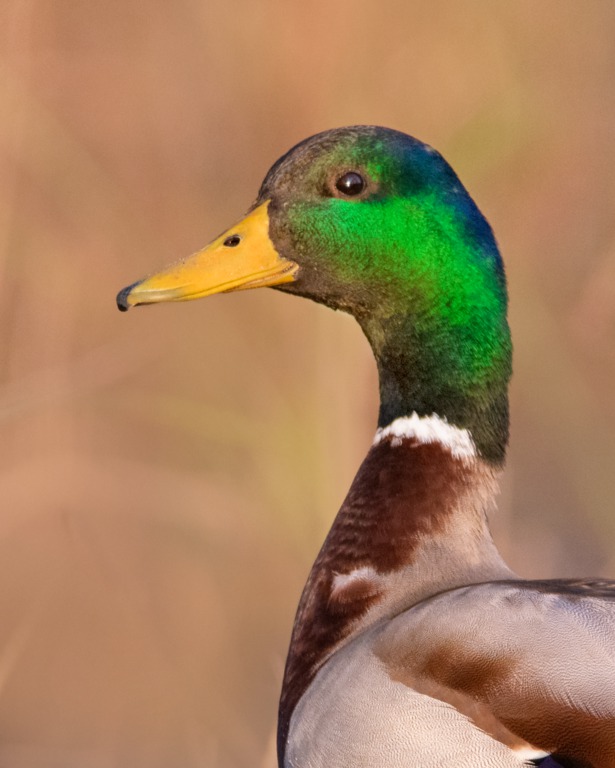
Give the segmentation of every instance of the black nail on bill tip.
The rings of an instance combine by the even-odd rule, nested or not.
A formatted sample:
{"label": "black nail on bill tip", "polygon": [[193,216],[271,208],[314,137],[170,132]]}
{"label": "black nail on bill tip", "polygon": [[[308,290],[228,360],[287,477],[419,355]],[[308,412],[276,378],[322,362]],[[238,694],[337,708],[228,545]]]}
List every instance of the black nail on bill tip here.
{"label": "black nail on bill tip", "polygon": [[128,310],[131,306],[128,302],[128,297],[133,288],[141,281],[137,281],[121,290],[117,295],[116,300],[117,306],[120,311],[124,312]]}

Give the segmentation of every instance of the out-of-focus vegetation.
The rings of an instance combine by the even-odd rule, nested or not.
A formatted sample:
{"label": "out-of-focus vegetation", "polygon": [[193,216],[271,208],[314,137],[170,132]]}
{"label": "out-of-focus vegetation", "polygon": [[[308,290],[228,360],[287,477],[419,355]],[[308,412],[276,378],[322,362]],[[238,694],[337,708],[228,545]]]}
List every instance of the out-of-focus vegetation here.
{"label": "out-of-focus vegetation", "polygon": [[508,266],[515,351],[511,456],[493,532],[511,564],[524,576],[615,574],[615,6],[608,0],[419,2],[415,0],[222,1],[108,0],[101,2],[6,0],[0,7],[0,376],[0,764],[9,768],[271,768],[276,701],[293,614],[306,573],[376,426],[376,381],[369,350],[351,319],[270,290],[118,314],[113,301],[118,288],[201,245],[241,216],[270,164],[292,144],[317,130],[350,123],[378,123],[407,131],[439,147],[453,164],[496,229]]}

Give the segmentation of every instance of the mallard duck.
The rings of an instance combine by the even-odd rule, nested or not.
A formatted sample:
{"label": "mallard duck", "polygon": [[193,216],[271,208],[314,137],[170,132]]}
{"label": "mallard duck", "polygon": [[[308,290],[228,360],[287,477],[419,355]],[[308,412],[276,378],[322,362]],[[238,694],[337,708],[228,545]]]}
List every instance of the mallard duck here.
{"label": "mallard duck", "polygon": [[437,151],[408,135],[382,127],[356,126],[325,131],[298,144],[271,167],[247,216],[199,253],[118,293],[119,309],[166,301],[183,301],[218,293],[268,286],[353,314],[371,345],[379,373],[380,405],[376,435],[311,571],[298,608],[287,660],[279,709],[278,748],[280,768],[415,768],[507,768],[544,760],[553,765],[615,767],[615,582],[589,580],[522,580],[509,569],[492,541],[486,518],[503,467],[508,436],[508,384],[512,367],[505,272],[492,230],[453,170]]}

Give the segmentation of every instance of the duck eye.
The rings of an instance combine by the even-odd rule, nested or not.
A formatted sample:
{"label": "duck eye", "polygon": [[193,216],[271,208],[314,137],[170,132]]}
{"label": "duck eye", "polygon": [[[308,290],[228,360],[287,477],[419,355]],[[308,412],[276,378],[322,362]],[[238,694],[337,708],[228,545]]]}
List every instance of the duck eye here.
{"label": "duck eye", "polygon": [[355,196],[360,194],[365,188],[365,181],[359,173],[353,171],[344,174],[337,180],[335,185],[337,190],[346,196]]}
{"label": "duck eye", "polygon": [[231,235],[225,239],[223,245],[227,247],[234,247],[238,246],[241,241],[241,237],[238,235]]}

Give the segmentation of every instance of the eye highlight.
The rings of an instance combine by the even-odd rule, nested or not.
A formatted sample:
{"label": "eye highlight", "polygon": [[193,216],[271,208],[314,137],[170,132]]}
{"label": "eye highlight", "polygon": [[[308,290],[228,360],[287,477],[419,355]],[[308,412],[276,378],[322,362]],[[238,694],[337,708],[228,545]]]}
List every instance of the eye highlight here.
{"label": "eye highlight", "polygon": [[335,184],[336,189],[345,196],[350,197],[356,196],[362,193],[366,187],[366,183],[363,177],[358,173],[354,171],[350,171],[338,178]]}

